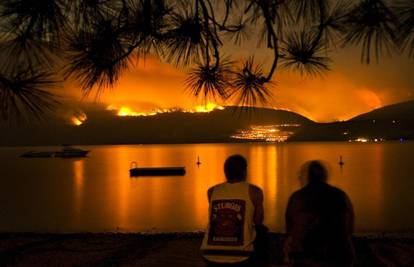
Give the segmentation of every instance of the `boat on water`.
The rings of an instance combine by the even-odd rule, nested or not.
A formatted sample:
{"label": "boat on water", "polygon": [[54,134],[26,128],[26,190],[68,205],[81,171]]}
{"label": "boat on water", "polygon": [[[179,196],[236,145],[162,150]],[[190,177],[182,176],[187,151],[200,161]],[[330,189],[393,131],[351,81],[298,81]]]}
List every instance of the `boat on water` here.
{"label": "boat on water", "polygon": [[70,146],[64,146],[62,150],[58,151],[55,152],[55,157],[67,158],[82,157],[86,157],[87,155],[90,151],[72,147]]}
{"label": "boat on water", "polygon": [[47,158],[54,157],[55,153],[56,152],[50,151],[39,151],[41,152],[35,151],[29,151],[21,155],[21,157],[32,158]]}
{"label": "boat on water", "polygon": [[181,176],[185,175],[186,171],[185,172],[185,167],[144,167],[138,168],[135,162],[133,162],[129,171],[130,175],[130,177],[147,176]]}
{"label": "boat on water", "polygon": [[69,158],[86,157],[87,155],[90,151],[72,147],[70,146],[64,146],[61,150],[57,151],[30,151],[25,153],[21,155],[21,157],[30,158],[50,158],[52,157]]}

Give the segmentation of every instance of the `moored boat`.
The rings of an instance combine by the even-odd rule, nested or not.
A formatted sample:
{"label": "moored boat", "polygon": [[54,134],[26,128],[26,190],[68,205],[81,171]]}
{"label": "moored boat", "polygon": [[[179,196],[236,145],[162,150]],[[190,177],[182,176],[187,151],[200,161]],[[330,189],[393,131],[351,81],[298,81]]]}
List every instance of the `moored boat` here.
{"label": "moored boat", "polygon": [[86,157],[87,155],[90,151],[84,150],[81,149],[68,146],[64,146],[61,150],[57,151],[30,151],[25,153],[21,155],[21,157],[30,158],[50,158],[52,157],[69,158]]}
{"label": "moored boat", "polygon": [[32,158],[47,158],[54,157],[55,153],[56,152],[50,151],[30,151],[21,155],[21,157]]}
{"label": "moored boat", "polygon": [[56,151],[55,153],[55,157],[67,158],[82,157],[86,157],[87,155],[90,151],[72,147],[68,146],[64,146],[64,148],[60,151]]}

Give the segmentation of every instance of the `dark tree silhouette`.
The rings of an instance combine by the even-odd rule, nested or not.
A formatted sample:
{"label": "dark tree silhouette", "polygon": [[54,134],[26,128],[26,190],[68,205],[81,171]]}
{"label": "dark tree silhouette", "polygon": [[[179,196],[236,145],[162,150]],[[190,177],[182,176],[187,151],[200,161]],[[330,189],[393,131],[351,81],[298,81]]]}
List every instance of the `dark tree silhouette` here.
{"label": "dark tree silhouette", "polygon": [[[405,50],[414,56],[414,39],[413,35],[414,9],[412,0],[398,1],[372,0],[219,0],[191,0],[185,1],[147,0],[8,0],[0,3],[0,53],[2,60],[0,70],[0,98],[2,119],[7,121],[24,113],[41,115],[57,104],[49,89],[59,83],[54,77],[71,78],[77,80],[85,95],[93,91],[99,93],[102,89],[113,86],[125,70],[131,67],[131,60],[135,57],[142,58],[149,55],[155,56],[189,72],[186,84],[196,96],[226,99],[235,98],[241,106],[265,103],[272,97],[269,88],[275,75],[282,69],[292,69],[304,75],[318,75],[329,70],[329,52],[351,45],[361,45],[361,62],[370,63],[372,56],[378,61],[384,52],[396,51],[401,53]],[[272,63],[265,66],[255,61],[253,54],[241,64],[235,64],[231,59],[223,56],[222,48],[225,43],[244,44],[248,35],[257,32],[260,41],[268,50],[273,59]]]}
{"label": "dark tree silhouette", "polygon": [[414,58],[414,1],[398,1],[394,7],[395,12],[400,21],[399,27],[399,36],[402,48],[408,50],[409,55]]}

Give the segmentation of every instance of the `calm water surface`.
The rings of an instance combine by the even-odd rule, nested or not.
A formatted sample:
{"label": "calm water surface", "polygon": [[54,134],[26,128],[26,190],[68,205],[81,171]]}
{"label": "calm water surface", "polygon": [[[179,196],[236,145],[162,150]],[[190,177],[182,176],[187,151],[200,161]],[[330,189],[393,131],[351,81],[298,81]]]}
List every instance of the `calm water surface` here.
{"label": "calm water surface", "polygon": [[[284,212],[289,195],[299,187],[298,171],[302,163],[311,159],[322,159],[330,165],[331,183],[345,190],[352,199],[356,214],[356,227],[358,232],[385,231],[414,231],[414,142],[403,143],[360,144],[342,143],[239,144],[145,145],[99,146],[83,146],[92,152],[85,159],[34,159],[18,158],[20,154],[34,148],[0,148],[0,232],[11,231],[61,232],[88,231],[187,231],[202,230],[206,223],[208,206],[206,192],[209,187],[224,180],[222,165],[227,156],[238,152],[248,158],[248,180],[263,188],[265,195],[266,224],[274,231],[284,231]],[[128,172],[131,161],[137,161],[140,166],[186,166],[187,174],[183,177],[130,178]],[[341,154],[345,162],[344,169],[340,169],[337,163]],[[195,165],[198,155],[202,163],[199,168]]]}

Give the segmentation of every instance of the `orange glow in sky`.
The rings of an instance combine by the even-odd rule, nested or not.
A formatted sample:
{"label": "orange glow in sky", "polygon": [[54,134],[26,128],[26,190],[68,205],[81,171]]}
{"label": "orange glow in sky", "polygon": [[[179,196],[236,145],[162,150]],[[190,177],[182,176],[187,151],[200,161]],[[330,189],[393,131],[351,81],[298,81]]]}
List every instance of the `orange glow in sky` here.
{"label": "orange glow in sky", "polygon": [[[358,115],[386,105],[414,98],[414,81],[409,80],[406,71],[410,65],[402,55],[399,59],[386,59],[382,64],[366,66],[359,62],[358,52],[350,51],[341,53],[333,59],[334,64],[331,71],[320,77],[305,77],[293,72],[289,72],[278,69],[274,79],[275,84],[270,90],[273,96],[266,107],[287,110],[298,113],[315,121],[324,122],[346,120]],[[232,99],[225,101],[197,98],[185,87],[186,69],[177,68],[152,57],[149,57],[133,64],[129,70],[123,73],[121,77],[112,90],[105,90],[98,101],[116,110],[118,116],[149,116],[164,112],[168,112],[180,110],[190,112],[208,112],[223,106],[228,106],[238,104]],[[76,89],[75,97],[80,99],[80,90]],[[91,102],[96,100],[92,97],[86,100]],[[73,118],[73,124],[79,124],[83,121],[75,123]],[[356,54],[350,57],[351,52]],[[264,57],[263,62],[267,63]]]}

